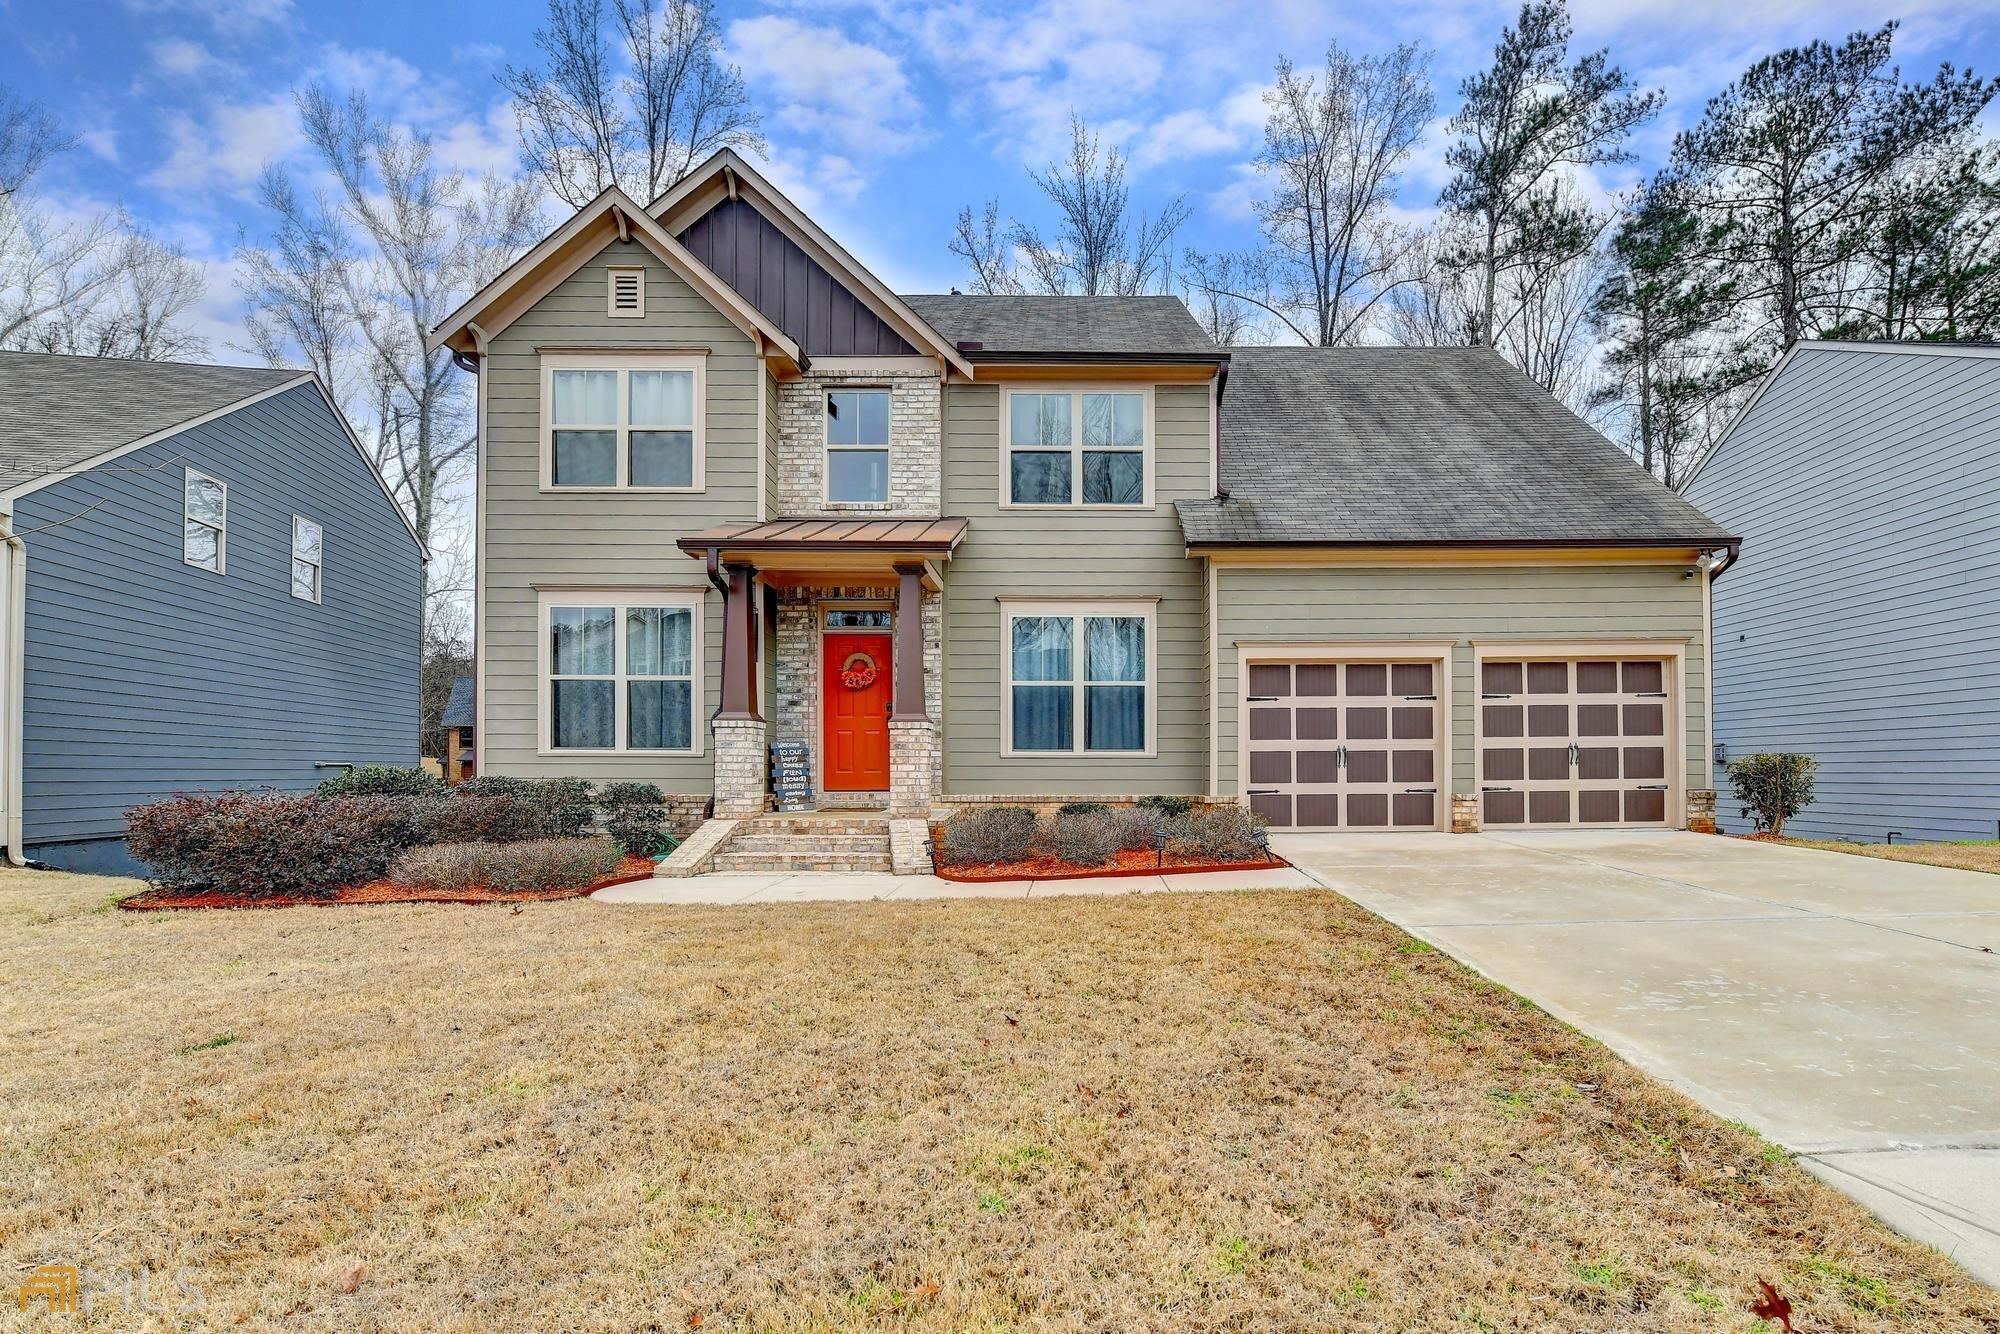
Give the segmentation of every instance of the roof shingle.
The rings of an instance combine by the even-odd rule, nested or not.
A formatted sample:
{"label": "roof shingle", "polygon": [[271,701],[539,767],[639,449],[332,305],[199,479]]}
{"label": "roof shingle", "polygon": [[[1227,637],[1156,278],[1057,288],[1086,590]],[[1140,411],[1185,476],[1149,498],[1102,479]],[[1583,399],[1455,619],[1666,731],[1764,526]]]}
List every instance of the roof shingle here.
{"label": "roof shingle", "polygon": [[1356,347],[1352,348],[1255,347],[1234,349],[1221,411],[1220,479],[1230,499],[1176,503],[1189,544],[1574,542],[1722,543],[1730,536],[1492,350],[1477,348]]}
{"label": "roof shingle", "polygon": [[1103,296],[953,295],[906,295],[902,299],[940,335],[957,346],[969,342],[983,345],[964,352],[971,360],[994,360],[999,353],[1023,355],[1200,356],[1224,361],[1228,353],[1213,342],[1177,296]]}

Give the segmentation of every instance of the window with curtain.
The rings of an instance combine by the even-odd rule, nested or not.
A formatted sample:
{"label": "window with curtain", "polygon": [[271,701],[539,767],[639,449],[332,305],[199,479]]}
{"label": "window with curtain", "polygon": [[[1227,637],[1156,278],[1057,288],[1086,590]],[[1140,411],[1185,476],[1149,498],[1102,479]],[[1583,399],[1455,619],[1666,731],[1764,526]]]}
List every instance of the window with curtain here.
{"label": "window with curtain", "polygon": [[885,502],[889,500],[889,445],[891,393],[885,389],[830,391],[826,396],[826,498],[831,503]]}
{"label": "window with curtain", "polygon": [[1064,392],[1009,390],[1006,396],[1007,492],[1010,503],[1020,505],[1144,506],[1146,500],[1147,404],[1145,392],[1113,390]]}
{"label": "window with curtain", "polygon": [[1148,639],[1153,618],[1150,605],[1012,608],[1007,615],[1007,680],[1008,748],[1015,753],[1140,753],[1149,749]]}
{"label": "window with curtain", "polygon": [[660,605],[653,599],[621,603],[608,600],[548,605],[547,737],[550,750],[691,751],[695,748],[695,611],[691,605]]}
{"label": "window with curtain", "polygon": [[322,600],[323,531],[319,523],[294,515],[293,520],[291,557],[291,592],[293,597],[316,603]]}
{"label": "window with curtain", "polygon": [[553,364],[548,371],[549,483],[552,487],[695,489],[701,484],[697,422],[699,387],[698,369],[692,365],[605,367]]}
{"label": "window with curtain", "polygon": [[220,574],[224,566],[227,496],[227,485],[191,469],[184,469],[184,563]]}

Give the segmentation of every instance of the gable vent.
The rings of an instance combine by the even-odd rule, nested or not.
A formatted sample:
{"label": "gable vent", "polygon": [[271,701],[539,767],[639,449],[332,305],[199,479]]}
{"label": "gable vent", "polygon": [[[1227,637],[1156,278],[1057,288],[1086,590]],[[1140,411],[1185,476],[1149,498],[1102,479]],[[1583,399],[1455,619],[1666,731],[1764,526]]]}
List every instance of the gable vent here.
{"label": "gable vent", "polygon": [[607,312],[609,316],[619,318],[642,318],[645,313],[645,272],[641,269],[610,269],[608,273],[609,282]]}

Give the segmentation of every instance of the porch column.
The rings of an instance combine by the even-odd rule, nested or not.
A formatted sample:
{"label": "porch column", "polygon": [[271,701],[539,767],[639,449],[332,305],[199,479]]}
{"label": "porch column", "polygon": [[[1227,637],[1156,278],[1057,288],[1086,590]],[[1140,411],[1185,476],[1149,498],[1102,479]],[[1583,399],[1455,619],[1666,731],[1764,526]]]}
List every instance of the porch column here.
{"label": "porch column", "polygon": [[939,759],[936,726],[926,710],[923,609],[924,565],[897,564],[898,593],[894,619],[894,693],[890,732],[891,819],[927,820]]}
{"label": "porch column", "polygon": [[742,818],[760,813],[765,809],[766,726],[756,708],[754,677],[757,654],[756,623],[753,610],[755,568],[751,565],[728,565],[720,668],[721,698],[711,723],[715,751],[713,776],[714,814],[719,819]]}

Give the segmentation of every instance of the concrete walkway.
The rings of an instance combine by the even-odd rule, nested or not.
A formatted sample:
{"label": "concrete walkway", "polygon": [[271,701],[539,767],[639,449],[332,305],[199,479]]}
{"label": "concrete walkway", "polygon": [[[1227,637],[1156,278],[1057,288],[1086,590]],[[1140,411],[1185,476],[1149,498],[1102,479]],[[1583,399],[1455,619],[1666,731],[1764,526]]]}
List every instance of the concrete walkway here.
{"label": "concrete walkway", "polygon": [[1989,1283],[2000,1284],[2000,876],[1683,833],[1553,831],[1502,835],[1294,835],[1273,837],[1274,848],[1318,880],[1545,1007],[1724,1116],[1744,1121],[1799,1154],[1803,1164],[1906,1233],[1939,1248]]}
{"label": "concrete walkway", "polygon": [[899,876],[885,873],[830,873],[820,872],[714,873],[684,878],[658,878],[608,887],[590,896],[597,901],[616,904],[729,905],[779,902],[956,899],[991,899],[1144,893],[1317,888],[1316,881],[1298,871],[1284,868],[1265,871],[1154,875],[1073,880],[1014,880],[979,884],[951,881],[932,875]]}

